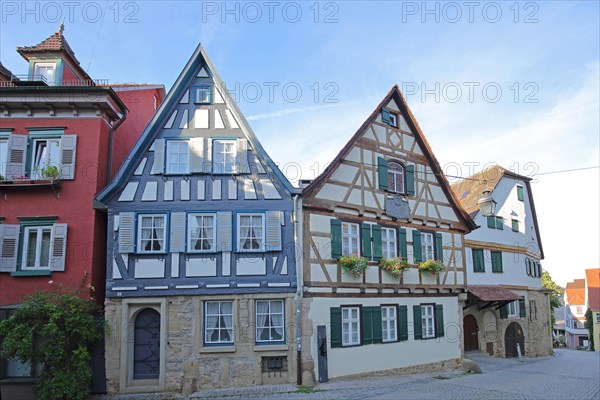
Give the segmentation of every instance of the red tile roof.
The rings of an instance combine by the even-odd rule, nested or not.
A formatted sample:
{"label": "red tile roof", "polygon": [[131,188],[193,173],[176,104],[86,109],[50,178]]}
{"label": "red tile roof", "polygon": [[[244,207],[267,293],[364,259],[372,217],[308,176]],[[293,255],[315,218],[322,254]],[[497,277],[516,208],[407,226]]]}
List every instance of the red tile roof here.
{"label": "red tile roof", "polygon": [[64,29],[64,25],[61,24],[58,31],[40,43],[34,46],[29,46],[17,47],[17,52],[27,60],[29,60],[29,56],[37,53],[54,52],[65,52],[78,64],[80,63],[76,58],[74,53],[63,34]]}
{"label": "red tile roof", "polygon": [[577,279],[572,282],[567,283],[565,291],[567,303],[571,305],[585,305],[585,279]]}
{"label": "red tile roof", "polygon": [[0,62],[0,74],[10,80],[10,79],[19,80],[17,77],[15,77],[13,73],[8,69]]}
{"label": "red tile roof", "polygon": [[595,269],[586,269],[586,280],[588,291],[587,295],[589,308],[593,310],[600,310],[600,268]]}
{"label": "red tile roof", "polygon": [[520,299],[520,296],[511,291],[500,286],[494,285],[469,285],[467,288],[468,292],[472,293],[475,296],[482,301],[505,301],[516,300]]}

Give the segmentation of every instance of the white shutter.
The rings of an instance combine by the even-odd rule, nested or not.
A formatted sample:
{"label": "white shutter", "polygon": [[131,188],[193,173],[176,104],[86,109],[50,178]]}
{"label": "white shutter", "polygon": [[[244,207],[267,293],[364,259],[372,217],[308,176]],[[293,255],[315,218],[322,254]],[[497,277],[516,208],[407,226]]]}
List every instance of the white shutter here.
{"label": "white shutter", "polygon": [[118,249],[119,253],[131,253],[135,252],[135,244],[134,240],[135,234],[135,213],[131,212],[121,212],[119,215],[119,238]]}
{"label": "white shutter", "polygon": [[151,173],[153,175],[162,174],[164,171],[165,146],[165,139],[156,139],[153,144],[154,150],[154,159],[152,168]]}
{"label": "white shutter", "polygon": [[22,135],[10,134],[8,142],[8,160],[6,168],[6,176],[8,180],[14,177],[20,177],[25,175],[25,164],[28,140],[28,135]]}
{"label": "white shutter", "polygon": [[190,158],[190,173],[195,173],[193,172],[200,173],[205,172],[204,163],[204,138],[191,138],[189,142]]}
{"label": "white shutter", "polygon": [[67,231],[67,224],[54,224],[52,232],[52,236],[50,254],[50,271],[65,271],[66,253]]}
{"label": "white shutter", "polygon": [[279,211],[266,211],[266,220],[265,251],[282,251],[281,230],[281,220]]}
{"label": "white shutter", "polygon": [[232,212],[217,212],[217,251],[225,252],[232,251]]}
{"label": "white shutter", "polygon": [[63,135],[61,142],[61,164],[60,169],[61,179],[74,179],[75,171],[76,149],[77,135]]}
{"label": "white shutter", "polygon": [[210,138],[204,138],[204,151],[203,155],[204,161],[204,171],[202,172],[211,173],[212,171],[212,139]]}
{"label": "white shutter", "polygon": [[243,174],[250,173],[250,168],[248,160],[248,141],[245,139],[237,139],[237,172]]}
{"label": "white shutter", "polygon": [[0,224],[0,272],[12,272],[16,271],[20,226],[18,225]]}
{"label": "white shutter", "polygon": [[171,214],[170,223],[170,252],[176,253],[185,252],[186,248],[186,213],[182,212],[176,212]]}

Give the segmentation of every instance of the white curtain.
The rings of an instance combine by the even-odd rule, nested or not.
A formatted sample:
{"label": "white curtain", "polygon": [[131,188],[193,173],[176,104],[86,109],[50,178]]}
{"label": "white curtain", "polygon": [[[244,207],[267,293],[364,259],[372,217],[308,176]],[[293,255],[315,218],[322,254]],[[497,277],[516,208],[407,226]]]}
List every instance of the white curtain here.
{"label": "white curtain", "polygon": [[163,246],[164,232],[164,219],[162,218],[154,218],[154,238],[157,239],[154,246],[153,250],[162,250]]}
{"label": "white curtain", "polygon": [[268,301],[257,301],[256,306],[257,306],[256,319],[256,339],[259,340],[261,339],[263,331],[267,329],[266,324],[267,317],[269,310],[269,305]]}
{"label": "white curtain", "polygon": [[142,229],[141,233],[142,243],[142,249],[146,250],[148,251],[152,249],[148,247],[148,245],[152,235],[152,218],[150,217],[142,217]]}
{"label": "white curtain", "polygon": [[232,309],[232,303],[221,303],[221,314],[223,314],[223,322],[229,336],[229,340],[233,340],[233,336],[232,315],[233,314]]}
{"label": "white curtain", "polygon": [[212,336],[217,325],[219,316],[219,303],[207,303],[206,312],[205,332],[206,330],[205,339],[208,342],[212,341]]}
{"label": "white curtain", "polygon": [[240,245],[242,249],[251,249],[251,240],[249,239],[250,235],[251,225],[251,220],[249,216],[240,216]]}
{"label": "white curtain", "polygon": [[271,303],[271,325],[275,330],[277,337],[272,339],[283,339],[283,302],[276,301]]}

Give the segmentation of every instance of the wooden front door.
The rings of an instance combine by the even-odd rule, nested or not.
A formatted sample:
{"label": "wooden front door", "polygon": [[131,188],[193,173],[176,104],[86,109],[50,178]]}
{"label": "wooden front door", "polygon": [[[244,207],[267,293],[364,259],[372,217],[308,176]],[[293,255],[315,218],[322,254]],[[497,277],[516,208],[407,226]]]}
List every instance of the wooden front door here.
{"label": "wooden front door", "polygon": [[464,341],[465,351],[471,351],[479,349],[478,336],[478,327],[476,319],[473,315],[466,315],[463,320],[463,325]]}
{"label": "wooden front door", "polygon": [[517,344],[519,344],[521,355],[525,355],[524,339],[524,335],[522,327],[516,322],[511,322],[508,326],[505,333],[505,357],[507,358],[518,357]]}

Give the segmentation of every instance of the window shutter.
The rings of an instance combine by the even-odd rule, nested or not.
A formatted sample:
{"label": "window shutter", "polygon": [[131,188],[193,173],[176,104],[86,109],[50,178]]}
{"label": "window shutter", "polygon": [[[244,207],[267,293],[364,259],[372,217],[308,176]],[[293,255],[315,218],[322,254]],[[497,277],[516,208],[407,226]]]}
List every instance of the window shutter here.
{"label": "window shutter", "polygon": [[472,249],[473,263],[473,271],[476,272],[485,272],[485,266],[484,262],[483,249]]}
{"label": "window shutter", "polygon": [[238,139],[237,142],[237,172],[243,174],[247,174],[251,173],[248,158],[248,141],[245,139]]}
{"label": "window shutter", "polygon": [[436,259],[442,262],[444,262],[443,248],[443,243],[442,234],[440,233],[435,233],[435,250],[436,254],[435,255]]}
{"label": "window shutter", "polygon": [[435,308],[436,309],[436,313],[435,317],[436,321],[436,337],[444,337],[444,326],[443,309],[443,305],[441,304],[437,304]]}
{"label": "window shutter", "polygon": [[506,319],[508,315],[508,308],[507,310],[508,305],[505,305],[500,308],[500,318],[502,319]]}
{"label": "window shutter", "polygon": [[52,232],[52,236],[50,254],[50,263],[49,267],[50,271],[65,271],[66,252],[67,232],[67,224],[54,224]]}
{"label": "window shutter", "polygon": [[281,228],[281,213],[278,211],[266,211],[266,236],[265,251],[282,251]]}
{"label": "window shutter", "polygon": [[12,272],[16,271],[20,230],[20,225],[0,224],[0,272]]}
{"label": "window shutter", "polygon": [[119,215],[119,242],[118,240],[119,253],[135,253],[135,213],[131,212],[121,212]]}
{"label": "window shutter", "polygon": [[512,221],[512,231],[515,232],[519,232],[519,221],[514,219]]}
{"label": "window shutter", "polygon": [[420,305],[414,305],[413,308],[413,316],[414,336],[414,340],[418,340],[422,339],[422,326],[421,309]]}
{"label": "window shutter", "polygon": [[380,260],[383,256],[382,247],[382,227],[379,225],[372,225],[372,231],[373,253],[373,260],[376,261]]}
{"label": "window shutter", "polygon": [[526,268],[526,272],[528,276],[530,276],[532,275],[531,270],[530,261],[527,257],[525,260]]}
{"label": "window shutter", "polygon": [[341,307],[331,307],[330,310],[330,322],[331,348],[338,348],[342,347],[342,324]]}
{"label": "window shutter", "polygon": [[170,223],[170,251],[176,253],[185,252],[186,248],[186,212],[175,212],[171,214]]}
{"label": "window shutter", "polygon": [[541,277],[542,273],[541,268],[541,264],[540,262],[536,262],[537,272],[537,277]]}
{"label": "window shutter", "polygon": [[385,109],[382,109],[381,114],[383,123],[390,124],[391,122],[390,115],[390,111]]}
{"label": "window shutter", "polygon": [[342,236],[341,221],[333,218],[330,222],[331,230],[331,259],[337,259],[342,256]]}
{"label": "window shutter", "polygon": [[399,228],[398,231],[398,247],[399,245],[398,253],[400,257],[407,258],[407,244],[406,229],[402,228]]}
{"label": "window shutter", "polygon": [[217,212],[217,251],[226,252],[232,251],[232,212]]}
{"label": "window shutter", "polygon": [[407,341],[408,339],[408,326],[407,311],[407,307],[406,305],[403,305],[399,306],[399,340],[402,341]]}
{"label": "window shutter", "polygon": [[505,229],[504,228],[504,221],[503,217],[496,217],[496,229],[501,230]]}
{"label": "window shutter", "polygon": [[503,271],[502,258],[502,253],[498,251],[493,251],[491,252],[492,258],[492,271],[495,272],[501,272]]}
{"label": "window shutter", "polygon": [[494,216],[488,216],[487,219],[487,224],[488,228],[495,229],[496,227],[496,217]]}
{"label": "window shutter", "polygon": [[77,135],[63,135],[61,139],[61,156],[60,175],[61,179],[74,179],[75,171],[76,147],[77,139]]}
{"label": "window shutter", "polygon": [[407,195],[412,196],[416,195],[415,194],[415,166],[413,165],[407,165],[405,175],[406,173],[406,191]]}
{"label": "window shutter", "polygon": [[381,307],[377,306],[373,306],[371,309],[372,321],[373,343],[382,343],[382,324]]}
{"label": "window shutter", "polygon": [[372,309],[375,307],[362,307],[361,324],[362,322],[362,345],[373,344],[373,326]]}
{"label": "window shutter", "polygon": [[154,150],[154,159],[151,171],[152,175],[162,174],[164,171],[165,146],[165,139],[156,139],[153,146]]}
{"label": "window shutter", "polygon": [[10,134],[8,142],[8,161],[6,167],[6,177],[9,179],[15,177],[25,176],[25,167],[28,139],[28,135],[22,135]]}
{"label": "window shutter", "polygon": [[413,235],[413,254],[414,264],[422,262],[422,258],[421,237],[421,233],[417,230],[413,230],[412,237]]}
{"label": "window shutter", "polygon": [[212,139],[210,138],[204,138],[203,159],[204,165],[203,172],[210,173],[212,172]]}
{"label": "window shutter", "polygon": [[372,225],[364,223],[366,224],[362,224],[361,231],[361,240],[362,244],[361,249],[361,255],[369,259],[370,259],[372,255],[371,248],[371,226]]}
{"label": "window shutter", "polygon": [[526,309],[525,300],[523,299],[519,299],[519,311],[521,319],[526,317]]}
{"label": "window shutter", "polygon": [[520,201],[524,201],[524,194],[523,187],[521,186],[517,186],[517,192],[518,200]]}
{"label": "window shutter", "polygon": [[191,138],[189,142],[190,160],[190,173],[201,173],[205,172],[204,165],[204,138]]}
{"label": "window shutter", "polygon": [[388,189],[388,164],[386,160],[382,157],[378,157],[378,170],[377,168],[378,175],[379,189],[386,190]]}

